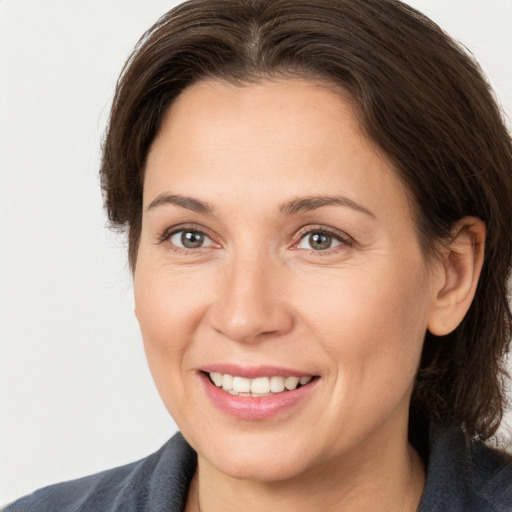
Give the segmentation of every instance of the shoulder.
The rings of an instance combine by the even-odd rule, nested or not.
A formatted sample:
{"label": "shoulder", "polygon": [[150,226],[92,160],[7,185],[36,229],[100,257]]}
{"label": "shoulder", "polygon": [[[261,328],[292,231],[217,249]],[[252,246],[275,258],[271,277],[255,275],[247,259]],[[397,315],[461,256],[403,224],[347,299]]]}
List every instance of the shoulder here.
{"label": "shoulder", "polygon": [[512,456],[505,451],[492,448],[481,442],[474,442],[471,447],[471,470],[472,484],[475,491],[483,501],[488,504],[490,510],[508,510],[512,511]]}
{"label": "shoulder", "polygon": [[196,467],[196,454],[179,433],[174,436],[157,452],[139,461],[82,478],[46,487],[7,506],[3,512],[42,512],[101,511],[108,512],[121,511],[160,510],[181,511],[185,502],[188,488]]}
{"label": "shoulder", "polygon": [[439,512],[443,511],[458,512],[499,512],[512,511],[512,456],[507,452],[493,448],[482,442],[467,439],[460,428],[443,429],[433,428],[431,434],[431,448],[427,471],[427,480],[423,497],[418,512]]}

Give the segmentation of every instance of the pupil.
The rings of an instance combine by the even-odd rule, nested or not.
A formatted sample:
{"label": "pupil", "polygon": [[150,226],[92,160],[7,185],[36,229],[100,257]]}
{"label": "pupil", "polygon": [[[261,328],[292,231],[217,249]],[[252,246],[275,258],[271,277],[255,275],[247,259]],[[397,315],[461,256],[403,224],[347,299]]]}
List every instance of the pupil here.
{"label": "pupil", "polygon": [[331,236],[321,233],[310,234],[310,244],[313,249],[320,250],[324,250],[330,248],[332,240]]}
{"label": "pupil", "polygon": [[181,237],[181,241],[184,247],[189,248],[196,248],[200,247],[203,243],[204,239],[204,235],[202,233],[194,231],[184,231]]}

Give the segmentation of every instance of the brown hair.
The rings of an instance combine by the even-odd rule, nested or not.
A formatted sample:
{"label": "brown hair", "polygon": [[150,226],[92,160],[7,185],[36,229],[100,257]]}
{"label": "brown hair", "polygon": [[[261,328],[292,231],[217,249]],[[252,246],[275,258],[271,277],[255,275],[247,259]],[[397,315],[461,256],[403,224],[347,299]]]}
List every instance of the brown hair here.
{"label": "brown hair", "polygon": [[484,267],[473,304],[457,330],[441,339],[427,332],[420,369],[411,403],[411,437],[417,436],[429,421],[462,424],[469,435],[488,439],[496,430],[503,414],[505,369],[502,362],[510,341],[511,315],[506,294],[512,256],[512,147],[489,86],[475,62],[432,21],[408,6],[394,0],[191,0],[166,13],[142,38],[123,70],[116,91],[104,147],[101,175],[108,215],[113,225],[128,228],[130,264],[134,270],[141,228],[143,176],[146,156],[169,104],[188,86],[204,78],[218,78],[239,84],[276,76],[305,76],[334,82],[348,91],[356,103],[364,131],[390,158],[413,200],[419,239],[427,257],[433,257],[437,243],[448,238],[455,223],[468,214],[484,220],[487,227]]}

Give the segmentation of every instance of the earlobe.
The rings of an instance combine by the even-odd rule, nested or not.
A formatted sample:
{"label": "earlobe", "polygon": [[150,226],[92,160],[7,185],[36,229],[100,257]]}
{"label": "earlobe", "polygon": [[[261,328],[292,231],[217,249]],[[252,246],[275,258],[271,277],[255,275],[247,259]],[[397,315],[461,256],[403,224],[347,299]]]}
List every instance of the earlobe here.
{"label": "earlobe", "polygon": [[475,294],[483,263],[484,257],[485,237],[486,229],[483,221],[474,217],[465,217],[456,224],[451,241],[445,246],[442,261],[440,261],[440,277],[437,281],[428,323],[428,329],[433,335],[444,336],[453,331],[461,322],[468,310]]}

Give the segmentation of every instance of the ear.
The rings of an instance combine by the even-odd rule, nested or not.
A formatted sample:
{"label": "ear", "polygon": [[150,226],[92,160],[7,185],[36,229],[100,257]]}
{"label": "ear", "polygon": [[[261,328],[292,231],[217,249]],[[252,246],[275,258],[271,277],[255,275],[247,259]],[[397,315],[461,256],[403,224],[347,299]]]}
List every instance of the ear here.
{"label": "ear", "polygon": [[442,250],[442,257],[438,267],[439,271],[435,280],[433,302],[427,327],[432,334],[439,336],[443,336],[453,331],[462,321],[470,306],[475,294],[484,259],[485,236],[486,230],[484,222],[474,217],[465,217],[457,223],[452,232],[452,239]]}

